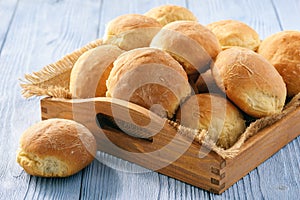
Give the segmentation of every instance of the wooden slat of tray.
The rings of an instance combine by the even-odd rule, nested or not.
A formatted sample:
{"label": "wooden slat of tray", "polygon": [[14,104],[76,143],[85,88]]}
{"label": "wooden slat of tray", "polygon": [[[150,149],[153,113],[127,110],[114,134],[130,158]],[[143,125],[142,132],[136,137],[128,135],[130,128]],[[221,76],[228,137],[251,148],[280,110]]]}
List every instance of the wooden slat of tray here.
{"label": "wooden slat of tray", "polygon": [[237,181],[270,157],[295,138],[300,135],[300,108],[298,107],[297,109],[282,119],[271,126],[269,126],[247,140],[240,150],[238,155],[232,159],[226,159],[226,167],[228,168],[226,171],[226,183],[229,187]]}
{"label": "wooden slat of tray", "polygon": [[[190,143],[185,137],[178,137],[174,140],[177,131],[164,120],[145,109],[133,104],[119,100],[113,100],[109,98],[99,98],[80,100],[70,100],[46,98],[41,100],[42,119],[57,118],[73,119],[85,125],[91,130],[97,139],[98,149],[120,158],[133,162],[145,167],[201,188],[220,194],[276,152],[290,141],[300,134],[300,126],[298,122],[300,118],[300,110],[299,108],[275,124],[263,130],[251,138],[243,145],[239,154],[234,158],[225,160],[215,153],[211,151],[203,157],[199,158],[199,151],[201,147],[200,143],[192,142],[187,149],[178,159],[171,163],[162,158],[159,154],[148,156],[143,153],[152,152],[165,146],[172,140],[175,144],[169,147],[167,153],[171,154],[179,151],[178,148]],[[160,127],[163,123],[163,128],[155,135],[149,135],[150,140],[137,138],[130,136],[115,128],[109,127],[105,127],[99,128],[96,123],[95,116],[98,113],[108,116],[112,116],[112,108],[118,112],[119,117],[126,122],[126,113],[129,109],[130,117],[138,124],[142,124],[151,119]],[[161,163],[169,164],[166,167],[158,168]],[[114,143],[118,148],[111,146],[110,142]],[[125,150],[120,152],[120,148]],[[91,112],[92,109],[96,113]],[[135,152],[138,154],[131,154]]]}

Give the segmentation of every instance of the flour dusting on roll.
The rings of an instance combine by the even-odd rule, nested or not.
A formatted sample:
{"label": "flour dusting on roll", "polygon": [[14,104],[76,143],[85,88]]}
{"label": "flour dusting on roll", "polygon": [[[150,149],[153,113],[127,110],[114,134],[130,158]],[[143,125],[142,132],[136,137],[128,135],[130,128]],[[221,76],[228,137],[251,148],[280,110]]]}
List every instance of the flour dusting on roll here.
{"label": "flour dusting on roll", "polygon": [[96,140],[90,131],[84,126],[74,121],[70,120],[53,118],[48,120],[42,121],[28,128],[22,135],[20,139],[20,147],[17,156],[17,161],[24,169],[28,173],[35,176],[48,177],[65,177],[73,175],[81,170],[93,161],[96,153]]}
{"label": "flour dusting on roll", "polygon": [[103,40],[104,44],[111,44],[116,45],[120,48],[124,50],[129,50],[142,47],[148,47],[152,39],[162,27],[160,23],[153,18],[138,14],[126,14],[115,18],[107,24]]}
{"label": "flour dusting on roll", "polygon": [[81,98],[104,97],[106,94],[106,81],[112,68],[114,62],[117,58],[123,51],[117,47],[113,45],[104,45],[97,47],[88,51],[81,55],[74,65],[71,72],[70,79],[70,91],[72,95],[72,98]]}
{"label": "flour dusting on roll", "polygon": [[174,21],[184,20],[193,21],[197,21],[197,19],[195,15],[189,10],[187,8],[175,5],[163,5],[161,6],[155,7],[151,9],[143,15],[145,15],[149,17],[151,17],[155,19],[163,26]]}
{"label": "flour dusting on roll", "polygon": [[[209,67],[210,64],[215,58],[221,50],[219,43],[215,35],[209,30],[205,27],[198,23],[194,21],[175,21],[164,26],[161,30],[153,39],[150,45],[151,47],[155,47],[166,51],[176,59],[182,65],[189,76],[197,75],[202,72],[206,71]],[[193,81],[196,81],[197,76],[196,77]]]}
{"label": "flour dusting on roll", "polygon": [[300,91],[300,31],[281,31],[283,32],[276,33],[266,38],[261,44],[259,48],[258,53],[267,59],[277,70],[283,78],[286,84],[288,96],[291,97],[299,93]]}
{"label": "flour dusting on roll", "polygon": [[235,104],[247,114],[254,117],[262,117],[281,112],[285,103],[286,95],[286,86],[281,76],[271,64],[265,58],[249,49],[240,47],[234,47],[223,51],[219,54],[212,68],[213,75],[217,84]]}
{"label": "flour dusting on roll", "polygon": [[208,136],[211,140],[216,142],[217,145],[226,149],[230,147],[237,141],[239,137],[245,130],[245,121],[242,114],[240,112],[235,106],[223,97],[219,95],[213,94],[204,93],[191,96],[189,99],[182,104],[177,114],[176,113],[176,118],[180,123],[182,125],[193,129],[208,130]]}
{"label": "flour dusting on roll", "polygon": [[221,20],[207,25],[206,27],[214,33],[218,39],[222,47],[222,49],[225,49],[236,46],[241,47],[247,48],[252,50],[255,51],[257,50],[260,44],[260,38],[258,33],[252,28],[248,25],[240,21],[234,20]]}
{"label": "flour dusting on roll", "polygon": [[165,52],[158,49],[147,47],[149,48],[141,48],[132,50],[124,53],[114,62],[114,66],[107,81],[107,96],[121,99],[135,103],[148,109],[152,108],[154,112],[161,116],[167,116],[170,118],[173,116],[181,101],[191,93],[191,90],[186,73],[180,64]]}

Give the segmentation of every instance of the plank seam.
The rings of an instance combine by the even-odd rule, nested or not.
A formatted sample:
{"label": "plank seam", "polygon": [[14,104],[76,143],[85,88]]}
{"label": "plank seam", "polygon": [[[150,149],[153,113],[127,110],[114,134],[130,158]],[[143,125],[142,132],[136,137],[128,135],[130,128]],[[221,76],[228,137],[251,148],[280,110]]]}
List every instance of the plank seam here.
{"label": "plank seam", "polygon": [[25,200],[28,194],[29,189],[31,181],[32,181],[32,176],[30,175],[27,187],[23,198]]}
{"label": "plank seam", "polygon": [[186,8],[190,9],[189,2],[190,1],[186,0],[185,1]]}
{"label": "plank seam", "polygon": [[81,200],[82,199],[83,191],[81,191],[85,188],[83,186],[84,182],[83,184],[84,176],[84,172],[87,170],[83,169],[81,173],[80,188],[79,194],[79,198],[77,199]]}
{"label": "plank seam", "polygon": [[283,28],[280,18],[278,11],[275,5],[273,0],[271,0],[271,2],[273,9],[274,9],[276,18],[279,24],[280,29],[283,30]]}
{"label": "plank seam", "polygon": [[161,198],[161,176],[160,178],[161,175],[157,173],[156,175],[158,176],[159,190],[158,191],[157,200],[160,200]]}
{"label": "plank seam", "polygon": [[18,0],[15,7],[11,18],[8,25],[7,31],[5,33],[3,41],[0,47],[0,56],[1,58],[3,48],[6,42],[9,31],[10,31],[13,20],[15,17],[16,11],[18,7],[19,3],[19,0]]}

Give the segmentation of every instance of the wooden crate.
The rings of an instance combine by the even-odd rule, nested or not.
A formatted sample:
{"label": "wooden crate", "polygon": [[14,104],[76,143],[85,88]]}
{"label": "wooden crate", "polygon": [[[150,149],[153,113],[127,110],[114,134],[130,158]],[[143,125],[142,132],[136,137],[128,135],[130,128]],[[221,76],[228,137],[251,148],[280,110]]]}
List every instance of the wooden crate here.
{"label": "wooden crate", "polygon": [[[104,97],[102,98],[72,100],[45,98],[41,100],[41,105],[42,119],[59,118],[72,119],[87,126],[97,139],[98,149],[99,150],[158,172],[190,184],[218,194],[220,194],[287,144],[296,137],[300,135],[300,107],[271,126],[265,128],[247,140],[242,146],[237,156],[230,159],[224,159],[214,152],[201,146],[200,144],[187,138],[186,136],[178,135],[174,127],[170,125],[167,121],[157,116],[151,112],[141,107],[134,104],[119,100]],[[131,135],[125,133],[119,129],[111,122],[113,116],[117,123],[130,124],[126,127],[131,131]],[[151,121],[154,125],[147,129],[142,127]],[[139,125],[132,125],[130,120]],[[165,148],[163,152],[157,151],[162,148]],[[171,159],[166,159],[169,155]],[[154,135],[151,133],[158,133]]]}

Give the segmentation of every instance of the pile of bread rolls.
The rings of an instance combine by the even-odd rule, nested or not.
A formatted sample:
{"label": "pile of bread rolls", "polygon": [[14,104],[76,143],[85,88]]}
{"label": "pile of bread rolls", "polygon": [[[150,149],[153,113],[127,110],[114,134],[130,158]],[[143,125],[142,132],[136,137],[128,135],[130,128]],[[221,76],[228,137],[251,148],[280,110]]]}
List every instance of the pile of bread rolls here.
{"label": "pile of bread rolls", "polygon": [[[264,117],[281,112],[288,98],[300,93],[300,31],[283,31],[270,36],[262,42],[257,32],[245,23],[234,20],[223,20],[212,23],[205,26],[200,24],[194,14],[186,8],[174,5],[164,5],[152,9],[144,14],[128,14],[120,16],[107,23],[102,45],[84,53],[73,66],[70,78],[70,91],[73,98],[109,97],[116,98],[132,102],[146,108],[163,117],[178,121],[182,125],[190,128],[208,130],[208,137],[221,147],[228,150],[245,130],[246,126],[246,117],[254,119]],[[38,157],[42,154],[35,154],[27,150],[26,154]],[[24,161],[20,160],[20,164],[24,166]],[[35,170],[33,174],[39,174]]]}

